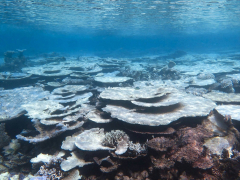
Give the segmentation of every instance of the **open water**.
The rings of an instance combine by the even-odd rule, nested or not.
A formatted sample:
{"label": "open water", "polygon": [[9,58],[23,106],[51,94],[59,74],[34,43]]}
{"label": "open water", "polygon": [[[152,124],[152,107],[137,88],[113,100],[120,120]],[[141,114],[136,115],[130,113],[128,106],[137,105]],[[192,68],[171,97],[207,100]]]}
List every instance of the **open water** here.
{"label": "open water", "polygon": [[214,53],[238,50],[240,38],[240,2],[237,0],[221,0],[217,1],[203,0],[194,1],[166,0],[159,1],[149,0],[144,1],[132,0],[128,1],[102,0],[91,1],[79,0],[44,1],[38,0],[2,0],[0,3],[0,35],[1,41],[0,48],[1,56],[6,50],[23,49],[27,49],[27,54],[54,52],[74,53],[80,55],[85,54],[109,56],[123,56],[152,54],[156,54],[164,52],[171,52],[175,50],[181,50],[193,52],[209,52]]}
{"label": "open water", "polygon": [[0,180],[10,179],[43,180],[113,179],[125,180],[188,179],[239,179],[240,165],[240,18],[240,0],[234,0],[31,0],[0,0]]}

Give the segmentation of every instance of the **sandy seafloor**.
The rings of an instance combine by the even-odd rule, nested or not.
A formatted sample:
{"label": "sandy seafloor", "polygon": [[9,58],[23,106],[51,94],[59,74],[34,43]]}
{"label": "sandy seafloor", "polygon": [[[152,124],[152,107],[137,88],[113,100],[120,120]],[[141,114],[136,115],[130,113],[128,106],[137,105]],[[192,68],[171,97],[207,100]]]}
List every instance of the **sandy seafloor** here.
{"label": "sandy seafloor", "polygon": [[186,179],[238,179],[240,170],[239,122],[240,118],[240,54],[236,52],[217,54],[194,54],[182,51],[177,51],[172,53],[132,58],[103,58],[95,56],[63,56],[56,53],[40,55],[36,57],[21,57],[26,58],[23,64],[16,66],[12,63],[20,60],[20,56],[9,57],[8,64],[1,58],[0,87],[0,144],[1,150],[0,179],[29,179],[33,180],[54,179]]}

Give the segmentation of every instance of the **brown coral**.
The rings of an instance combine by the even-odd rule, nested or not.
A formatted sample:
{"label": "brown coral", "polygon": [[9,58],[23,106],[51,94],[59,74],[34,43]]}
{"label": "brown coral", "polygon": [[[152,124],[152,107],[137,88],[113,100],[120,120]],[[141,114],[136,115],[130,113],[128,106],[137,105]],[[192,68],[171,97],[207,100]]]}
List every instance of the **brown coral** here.
{"label": "brown coral", "polygon": [[173,147],[173,149],[171,153],[174,155],[170,156],[174,159],[175,159],[180,162],[183,160],[189,163],[195,162],[196,160],[200,158],[203,153],[203,142],[205,138],[209,138],[213,136],[213,133],[205,129],[202,125],[199,125],[195,128],[187,127],[179,130],[177,133],[179,139],[178,141],[178,145]]}
{"label": "brown coral", "polygon": [[[191,127],[182,128],[177,131],[177,136],[173,139],[162,137],[153,138],[152,140],[148,141],[147,145],[153,149],[162,152],[166,151],[166,153],[161,155],[157,157],[151,156],[151,160],[155,168],[163,169],[173,167],[176,161],[190,163],[194,168],[198,168],[203,169],[211,168],[213,165],[212,159],[206,154],[203,146],[203,142],[205,138],[209,138],[213,136],[213,133],[207,130],[201,125],[197,125],[196,129]],[[169,149],[169,151],[166,150]]]}
{"label": "brown coral", "polygon": [[155,138],[147,142],[148,147],[150,147],[158,151],[167,151],[168,148],[173,146],[174,144],[174,140],[172,139],[167,138],[163,137],[159,137]]}

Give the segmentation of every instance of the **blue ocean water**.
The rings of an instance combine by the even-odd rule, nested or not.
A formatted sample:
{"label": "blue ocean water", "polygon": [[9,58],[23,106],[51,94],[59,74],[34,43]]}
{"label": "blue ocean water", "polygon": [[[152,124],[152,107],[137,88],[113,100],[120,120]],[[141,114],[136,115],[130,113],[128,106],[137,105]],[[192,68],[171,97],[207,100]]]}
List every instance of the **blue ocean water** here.
{"label": "blue ocean water", "polygon": [[234,0],[47,0],[0,0],[0,160],[0,179],[6,178],[39,180],[72,179],[146,179],[239,179],[240,165],[240,97],[240,0]]}
{"label": "blue ocean water", "polygon": [[150,54],[167,53],[176,50],[205,53],[222,52],[239,50],[240,44],[240,2],[236,0],[228,1],[223,0],[219,1],[209,1],[205,0],[195,1],[170,1],[166,0],[160,1],[114,1],[109,0],[87,1],[39,1],[21,0],[16,1],[5,0],[0,2],[0,54],[8,50],[21,49],[27,49],[27,54],[31,54],[51,52],[59,52],[71,54],[86,55],[86,54],[106,56],[136,56]]}

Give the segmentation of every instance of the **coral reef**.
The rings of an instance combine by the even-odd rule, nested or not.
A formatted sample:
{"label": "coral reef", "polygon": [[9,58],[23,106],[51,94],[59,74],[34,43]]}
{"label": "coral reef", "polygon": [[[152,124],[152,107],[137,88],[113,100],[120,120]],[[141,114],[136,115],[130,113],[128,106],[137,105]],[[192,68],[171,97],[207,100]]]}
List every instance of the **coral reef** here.
{"label": "coral reef", "polygon": [[123,136],[127,136],[125,132],[118,130],[113,130],[110,132],[105,134],[105,136],[102,142],[103,145],[107,146],[114,147],[118,142],[119,141],[125,137]]}
{"label": "coral reef", "polygon": [[26,104],[47,98],[49,96],[49,92],[48,91],[44,91],[43,88],[39,87],[38,87],[28,86],[30,87],[14,88],[16,89],[6,90],[0,90],[0,94],[1,94],[0,98],[1,102],[0,117],[0,121],[10,120],[17,117],[22,116],[20,115],[25,114],[25,109],[21,106],[24,104]]}
{"label": "coral reef", "polygon": [[194,168],[196,167],[200,168],[201,167],[205,169],[210,168],[214,165],[213,164],[210,159],[212,158],[208,157],[204,157],[204,151],[203,144],[201,143],[205,138],[209,138],[213,136],[213,133],[207,131],[202,127],[199,125],[195,128],[191,128],[189,127],[178,130],[176,139],[178,139],[178,143],[174,142],[170,139],[171,140],[163,139],[159,139],[150,141],[152,149],[154,146],[154,150],[161,151],[166,151],[169,147],[170,149],[166,154],[159,156],[161,157],[156,157],[152,156],[151,158],[152,162],[153,163],[155,168],[159,168],[161,169],[173,167],[176,162],[180,162],[182,163],[184,162],[192,164]]}
{"label": "coral reef", "polygon": [[[147,180],[156,179],[235,179],[239,178],[240,167],[239,162],[240,158],[239,107],[238,87],[239,83],[239,75],[235,73],[237,67],[237,62],[224,64],[221,60],[216,66],[216,61],[209,57],[186,54],[182,52],[178,52],[165,56],[130,58],[118,58],[80,57],[76,58],[56,56],[41,57],[27,61],[28,67],[21,67],[22,72],[1,72],[0,81],[5,83],[10,82],[19,82],[14,86],[3,86],[0,90],[0,120],[5,122],[0,124],[1,136],[0,178],[11,179],[61,179],[66,180],[89,179],[143,179]],[[6,61],[10,61],[14,57],[10,51],[6,56]],[[25,58],[20,50],[18,59]]]}
{"label": "coral reef", "polygon": [[[63,159],[62,156],[66,155],[65,154],[65,153],[61,151],[62,152],[57,152],[53,155],[44,154],[40,154],[36,157],[32,159],[31,158],[31,163],[33,163],[33,168],[37,168],[35,167],[39,164],[41,165],[39,170],[38,171],[34,176],[35,179],[42,178],[48,180],[57,180],[66,179],[64,180],[71,179],[76,180],[81,179],[81,176],[79,175],[79,171],[75,169],[68,174],[61,170],[64,169],[68,166],[66,166],[62,165]],[[68,164],[71,166],[75,163],[73,162],[70,163],[74,163],[72,164]],[[66,167],[61,169],[60,166],[63,167],[61,166]],[[65,162],[63,164],[66,164],[66,160]],[[44,165],[42,165],[40,164],[44,163]]]}
{"label": "coral reef", "polygon": [[104,129],[94,128],[93,129],[87,130],[82,133],[76,137],[75,142],[75,144],[79,149],[91,151],[102,150],[109,150],[114,149],[116,148],[106,147],[108,146],[103,146],[102,143],[103,142],[105,138]]}
{"label": "coral reef", "polygon": [[19,70],[24,66],[26,62],[26,58],[23,54],[23,52],[26,50],[17,50],[18,52],[18,56],[16,57],[12,56],[17,52],[13,51],[8,51],[4,53],[4,62],[5,64],[0,69],[6,69],[4,70],[14,71]]}
{"label": "coral reef", "polygon": [[53,126],[47,127],[47,126],[40,123],[39,120],[34,120],[33,122],[35,129],[40,133],[34,136],[31,136],[32,131],[22,131],[20,135],[19,133],[16,137],[17,139],[27,141],[31,143],[36,143],[44,141],[57,136],[62,133],[68,130],[72,130],[80,127],[85,123],[82,121],[80,121],[73,123],[70,125],[66,123],[59,123],[55,126]]}
{"label": "coral reef", "polygon": [[197,78],[200,79],[204,80],[209,79],[214,79],[215,78],[214,74],[208,73],[201,73],[197,75]]}
{"label": "coral reef", "polygon": [[18,80],[28,78],[32,75],[30,74],[25,73],[13,72],[1,72],[0,75],[0,80],[9,81],[14,80]]}
{"label": "coral reef", "polygon": [[10,142],[10,138],[5,131],[5,123],[0,123],[0,148],[4,147],[5,146]]}
{"label": "coral reef", "polygon": [[115,147],[116,147],[116,149],[115,154],[119,155],[123,154],[127,151],[129,142],[129,138],[127,134],[125,132],[118,130],[113,130],[110,132],[105,134],[105,136],[103,140],[102,139],[102,143],[104,146]]}
{"label": "coral reef", "polygon": [[238,94],[234,93],[226,93],[218,91],[211,91],[211,92],[204,94],[203,93],[203,97],[210,99],[217,102],[221,102],[224,103],[222,102],[228,103],[226,102],[233,103],[240,102],[240,96]]}
{"label": "coral reef", "polygon": [[233,83],[231,79],[224,79],[220,81],[220,82],[221,89],[225,89],[223,90],[229,93],[234,93],[235,91],[233,87]]}
{"label": "coral reef", "polygon": [[22,147],[19,141],[15,139],[11,139],[13,140],[7,146],[3,147],[3,154],[5,155],[0,156],[1,161],[0,162],[0,172],[2,173],[8,171],[19,171],[19,169],[24,169],[24,167],[28,164],[31,157],[29,155],[24,147]]}
{"label": "coral reef", "polygon": [[112,121],[112,119],[106,118],[103,117],[104,113],[96,109],[91,111],[86,115],[86,119],[87,118],[92,121],[98,123],[108,123]]}
{"label": "coral reef", "polygon": [[69,77],[65,77],[67,78],[62,79],[62,83],[67,84],[80,84],[84,83],[84,80],[80,79],[74,79]]}
{"label": "coral reef", "polygon": [[[116,118],[125,122],[133,124],[137,124],[155,126],[168,124],[182,117],[186,117],[203,116],[208,114],[210,110],[216,106],[214,102],[210,101],[201,97],[197,97],[177,90],[172,88],[158,87],[144,87],[138,90],[131,88],[109,88],[104,91],[100,94],[100,98],[107,100],[116,101],[114,102],[110,102],[102,110],[110,113],[112,118]],[[128,103],[121,104],[121,101],[128,101]]]}
{"label": "coral reef", "polygon": [[161,74],[161,79],[166,80],[170,80],[168,79],[173,80],[177,80],[181,78],[180,72],[175,69],[170,68],[166,68],[166,66],[164,69],[163,67],[159,73],[160,76]]}
{"label": "coral reef", "polygon": [[[190,94],[192,94],[198,96],[204,96],[205,93],[206,95],[207,91],[205,88],[198,88],[190,87],[186,89],[186,92]],[[208,99],[210,99],[209,97]]]}
{"label": "coral reef", "polygon": [[86,162],[82,159],[79,157],[78,156],[76,152],[72,152],[71,155],[73,156],[68,157],[67,160],[63,160],[61,164],[61,169],[64,171],[68,171],[76,167],[82,167],[89,164],[92,164],[92,162]]}
{"label": "coral reef", "polygon": [[169,61],[168,66],[168,68],[172,68],[177,64],[173,61]]}
{"label": "coral reef", "polygon": [[230,115],[232,119],[240,121],[240,113],[239,108],[240,110],[240,105],[220,105],[215,108],[220,114],[224,116],[226,115]]}
{"label": "coral reef", "polygon": [[20,148],[20,144],[17,139],[12,139],[8,146],[6,146],[2,149],[4,149],[3,153],[4,151],[5,156],[13,154],[15,154],[18,149]]}

